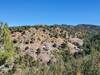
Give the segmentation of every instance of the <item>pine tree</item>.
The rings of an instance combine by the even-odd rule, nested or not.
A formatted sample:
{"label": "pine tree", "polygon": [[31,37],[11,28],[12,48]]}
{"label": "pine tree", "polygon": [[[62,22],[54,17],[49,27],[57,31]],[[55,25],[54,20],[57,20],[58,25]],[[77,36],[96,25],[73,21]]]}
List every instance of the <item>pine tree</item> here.
{"label": "pine tree", "polygon": [[14,51],[13,44],[11,40],[11,36],[10,31],[7,24],[5,23],[6,24],[2,24],[1,31],[3,40],[2,38],[3,42],[3,44],[4,50],[0,51],[0,58],[4,59],[2,58],[11,59],[12,59],[15,53]]}
{"label": "pine tree", "polygon": [[4,24],[3,28],[2,29],[3,36],[4,44],[4,48],[7,50],[13,50],[13,45],[11,39],[11,35],[7,24]]}

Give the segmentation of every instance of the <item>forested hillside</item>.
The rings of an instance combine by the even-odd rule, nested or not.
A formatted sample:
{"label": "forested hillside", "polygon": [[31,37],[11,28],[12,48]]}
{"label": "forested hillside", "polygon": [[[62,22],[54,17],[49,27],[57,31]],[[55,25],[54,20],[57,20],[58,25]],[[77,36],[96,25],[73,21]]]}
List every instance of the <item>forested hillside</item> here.
{"label": "forested hillside", "polygon": [[6,23],[1,23],[0,26],[0,75],[100,75],[100,26],[83,24],[75,25],[77,26],[63,24],[61,25],[32,25],[34,26],[29,25],[25,26],[9,27],[8,26]]}

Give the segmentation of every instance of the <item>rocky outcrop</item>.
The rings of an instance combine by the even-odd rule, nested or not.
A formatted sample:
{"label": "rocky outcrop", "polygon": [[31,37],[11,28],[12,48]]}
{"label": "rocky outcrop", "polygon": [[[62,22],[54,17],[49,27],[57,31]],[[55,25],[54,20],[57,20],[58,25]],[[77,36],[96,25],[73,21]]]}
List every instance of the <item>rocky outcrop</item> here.
{"label": "rocky outcrop", "polygon": [[83,40],[82,40],[78,38],[69,38],[68,33],[68,31],[64,30],[63,30],[60,28],[59,27],[55,28],[51,28],[51,30],[49,30],[41,27],[37,29],[35,28],[29,28],[28,30],[24,30],[20,32],[16,32],[18,31],[12,33],[12,39],[15,47],[19,47],[19,48],[23,54],[27,54],[34,58],[36,60],[40,60],[44,63],[46,63],[50,61],[51,60],[51,56],[49,55],[52,55],[51,52],[52,51],[59,48],[60,47],[65,48],[63,44],[64,43],[66,42],[67,45],[66,46],[71,54],[75,54],[74,53],[79,51],[80,50],[79,46],[80,48],[83,44]]}

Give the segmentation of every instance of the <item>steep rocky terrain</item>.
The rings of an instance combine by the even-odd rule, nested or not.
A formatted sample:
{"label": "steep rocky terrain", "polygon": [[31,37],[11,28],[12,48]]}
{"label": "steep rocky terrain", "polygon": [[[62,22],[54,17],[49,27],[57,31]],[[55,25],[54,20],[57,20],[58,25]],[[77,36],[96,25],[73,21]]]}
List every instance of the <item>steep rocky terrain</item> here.
{"label": "steep rocky terrain", "polygon": [[[26,75],[33,75],[30,71],[36,71],[36,70],[41,68],[44,67],[39,64],[38,66],[40,66],[37,68],[37,66],[38,62],[45,65],[49,66],[51,65],[50,69],[51,67],[52,69],[52,65],[56,67],[59,67],[57,68],[62,70],[59,71],[62,73],[64,73],[60,71],[66,71],[66,69],[70,71],[70,72],[66,72],[66,74],[65,75],[77,75],[79,74],[75,74],[76,73],[78,68],[81,67],[79,64],[83,65],[83,63],[82,62],[90,59],[89,56],[91,56],[92,52],[92,48],[93,49],[97,51],[100,51],[100,26],[90,25],[81,24],[76,26],[66,25],[62,24],[64,25],[53,25],[49,26],[45,25],[27,26],[10,27],[8,31],[6,26],[5,28],[0,30],[3,30],[0,32],[4,34],[0,36],[1,37],[0,42],[0,48],[2,51],[7,48],[7,50],[13,50],[14,52],[14,53],[13,58],[10,57],[12,61],[12,64],[8,64],[8,61],[5,61],[9,55],[9,53],[7,54],[2,54],[1,52],[1,57],[4,56],[5,56],[5,60],[4,58],[1,58],[0,63],[0,71],[6,73],[12,73],[12,70],[14,73],[12,74],[17,75],[25,75],[25,73],[25,72],[20,74],[20,70],[22,72],[23,70],[27,71],[27,72]],[[59,66],[58,63],[62,64],[63,68],[67,68],[63,70]],[[59,74],[58,70],[54,72]],[[4,39],[4,43],[2,43],[2,40]],[[6,33],[8,32],[12,33],[10,34]],[[33,74],[36,75],[41,75],[39,74]],[[10,52],[11,55],[13,52]],[[26,69],[32,69],[29,71],[29,70]],[[46,74],[41,74],[44,75],[48,75]],[[73,70],[75,71],[73,72],[71,72]],[[84,65],[86,66],[85,62]],[[12,39],[11,40],[11,41],[8,40]],[[42,70],[41,70],[42,72],[44,71]],[[28,72],[30,74],[27,74]],[[73,74],[71,74],[69,73],[73,73]],[[60,74],[61,75],[63,75],[64,74]],[[68,66],[69,63],[69,68]],[[90,75],[92,74],[87,74]],[[11,43],[12,41],[12,45]],[[5,53],[7,53],[6,51]],[[63,65],[62,63],[63,61]],[[97,63],[96,61],[95,63]],[[56,75],[55,73],[54,75]],[[86,75],[85,73],[84,75]],[[6,35],[8,36],[5,36]],[[3,36],[3,39],[2,38]],[[7,40],[9,41],[6,41]],[[2,62],[3,61],[5,62]],[[82,70],[83,72],[83,69]]]}
{"label": "steep rocky terrain", "polygon": [[[26,30],[19,31],[15,31],[13,32],[12,30],[12,40],[14,44],[15,47],[20,49],[23,54],[27,54],[26,53],[33,57],[35,60],[39,59],[43,62],[45,63],[49,62],[52,57],[51,51],[52,52],[54,50],[58,50],[58,52],[60,48],[62,48],[67,50],[71,53],[69,54],[75,54],[73,53],[81,51],[81,47],[83,46],[83,40],[85,39],[81,38],[82,39],[78,38],[78,37],[77,33],[78,32],[74,33],[76,35],[72,36],[74,35],[70,34],[68,30],[64,30],[64,29],[58,26],[59,27],[53,27],[49,28],[49,30],[43,27],[39,27],[37,30],[35,27],[30,28]],[[79,32],[78,33],[80,33],[80,36],[82,36],[81,32]]]}

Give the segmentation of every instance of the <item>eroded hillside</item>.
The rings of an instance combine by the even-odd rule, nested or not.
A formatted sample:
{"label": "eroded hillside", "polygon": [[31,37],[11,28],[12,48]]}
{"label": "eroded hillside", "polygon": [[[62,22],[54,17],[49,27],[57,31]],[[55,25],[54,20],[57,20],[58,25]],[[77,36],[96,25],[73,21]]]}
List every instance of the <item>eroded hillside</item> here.
{"label": "eroded hillside", "polygon": [[[84,35],[85,34],[80,31],[73,33],[75,35],[70,34],[70,32],[69,31],[58,26],[59,27],[52,27],[48,29],[47,29],[44,27],[38,27],[38,29],[34,27],[32,28],[26,29],[28,30],[16,31],[12,31],[12,40],[16,48],[19,48],[23,54],[27,53],[28,54],[34,58],[35,60],[39,59],[45,63],[49,62],[52,57],[51,58],[52,54],[51,52],[55,50],[58,50],[59,52],[59,49],[65,49],[65,50],[70,52],[70,54],[74,54],[76,52],[82,51],[81,47],[83,46],[83,42],[84,38],[82,38]],[[43,57],[47,57],[46,59]]]}
{"label": "eroded hillside", "polygon": [[[77,74],[79,67],[82,67],[81,65],[83,64],[86,65],[86,63],[82,63],[83,61],[88,60],[89,56],[91,56],[92,49],[97,50],[95,51],[100,51],[100,32],[100,27],[99,26],[85,25],[82,24],[82,25],[73,26],[69,25],[61,25],[45,26],[41,25],[37,26],[28,26],[14,27],[10,27],[7,31],[7,26],[0,30],[3,30],[4,35],[0,37],[6,36],[5,35],[7,34],[7,37],[0,40],[5,40],[3,44],[2,41],[1,41],[0,48],[3,49],[12,49],[13,47],[14,52],[13,58],[10,60],[12,60],[12,64],[8,64],[8,61],[7,63],[5,58],[5,60],[1,60],[0,62],[4,61],[4,63],[1,63],[1,68],[0,66],[1,72],[7,73],[7,74],[12,72],[13,69],[14,70],[12,74],[19,75],[28,75],[27,73],[28,73],[29,72],[29,75],[34,75],[38,75],[32,71],[36,71],[36,69],[41,69],[37,71],[43,72],[43,74],[41,75],[50,75],[46,72],[49,72],[50,64],[51,66],[55,65],[54,68],[57,67],[57,73],[55,70],[55,74],[50,74],[53,75],[64,75],[63,72],[67,70],[69,70],[69,72],[65,72],[65,75],[77,75]],[[42,69],[43,65],[47,65],[48,67],[43,68],[43,70],[46,69],[48,69],[48,71],[42,71]],[[86,70],[80,68],[79,73],[83,75],[87,75],[83,73],[80,72]],[[8,34],[6,33],[9,31],[12,34]],[[5,48],[5,45],[10,45],[6,47],[8,48]],[[68,66],[69,62],[70,64],[70,69]],[[10,40],[11,39],[12,44],[11,44],[9,40]],[[5,41],[8,40],[9,42],[10,43],[6,42]],[[91,65],[93,65],[98,62],[94,62],[95,63]],[[24,71],[24,70],[27,72],[26,74]],[[70,72],[73,70],[74,70],[74,72]],[[10,52],[11,55],[13,53],[11,52]],[[62,64],[60,67],[59,64]],[[60,72],[58,69],[61,69]],[[30,68],[31,70],[29,71],[28,71]],[[10,38],[10,39],[7,39],[7,38]],[[60,68],[63,67],[63,69]],[[33,68],[35,70],[32,70]],[[31,73],[30,71],[31,71],[33,72]],[[97,61],[100,62],[99,60]],[[39,65],[41,66],[40,68]],[[8,54],[9,56],[9,52]],[[6,57],[8,57],[7,55]],[[97,57],[96,59],[98,59]],[[37,63],[38,65],[37,67]],[[9,72],[10,70],[11,72]],[[52,72],[51,70],[50,72]],[[40,73],[38,74],[40,75]],[[90,75],[89,73],[88,75]],[[97,75],[96,73],[95,75]],[[32,74],[33,73],[35,74]],[[44,74],[45,73],[47,74]],[[9,35],[9,37],[8,36]],[[13,46],[12,45],[13,44]]]}

